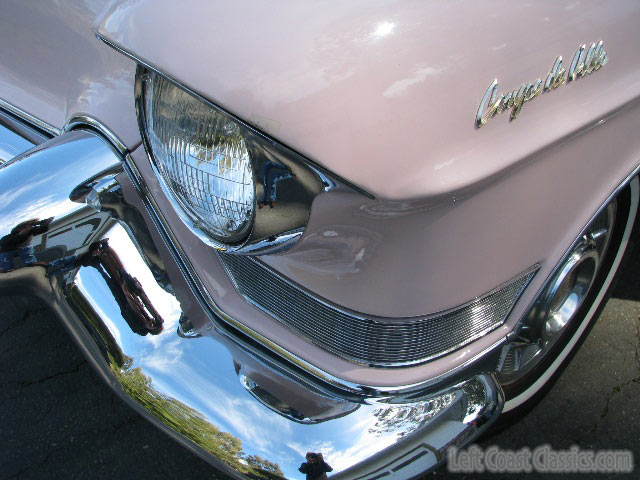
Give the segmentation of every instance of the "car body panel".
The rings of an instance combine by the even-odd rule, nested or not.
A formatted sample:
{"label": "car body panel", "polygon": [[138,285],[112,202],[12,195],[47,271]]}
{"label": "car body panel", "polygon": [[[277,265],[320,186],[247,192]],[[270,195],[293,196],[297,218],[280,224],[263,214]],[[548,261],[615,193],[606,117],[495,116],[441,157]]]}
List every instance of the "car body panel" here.
{"label": "car body panel", "polygon": [[104,5],[101,1],[66,2],[53,9],[50,1],[30,1],[11,0],[3,2],[0,20],[0,41],[4,47],[0,51],[0,98],[27,113],[50,125],[55,130],[60,131],[72,116],[87,115],[95,118],[111,128],[125,145],[133,149],[140,144],[140,140],[132,95],[135,73],[135,63],[103,45],[91,30],[91,25]]}
{"label": "car body panel", "polygon": [[[170,0],[141,0],[116,3],[96,28],[102,36],[229,111],[377,197],[397,200],[429,197],[469,187],[529,157],[538,150],[595,123],[614,110],[640,94],[637,20],[640,7],[635,1],[619,2],[612,9],[610,2],[571,3],[547,1],[514,4],[504,0],[477,2],[368,2],[287,3],[275,10],[271,4],[253,0],[223,4],[194,0],[177,3]],[[475,129],[475,115],[483,95],[495,77],[502,91],[518,88],[521,84],[546,78],[558,54],[568,63],[579,45],[602,40],[611,61],[600,70],[526,104],[517,120],[509,121],[507,113],[496,118],[480,129]]]}
{"label": "car body panel", "polygon": [[[370,199],[347,190],[331,192],[316,199],[305,235],[292,252],[262,259],[299,285],[336,304],[365,314],[402,317],[435,313],[470,301],[538,262],[543,266],[505,326],[473,345],[478,353],[503,337],[515,323],[574,235],[636,164],[640,149],[628,133],[604,121],[621,102],[620,94],[632,101],[638,84],[633,79],[634,57],[628,39],[629,5],[608,14],[594,30],[603,39],[611,60],[603,69],[527,104],[519,118],[511,122],[502,114],[479,130],[472,127],[476,107],[493,74],[506,89],[545,75],[547,66],[556,54],[572,55],[575,42],[590,41],[595,33],[579,34],[585,12],[547,4],[548,22],[558,27],[556,36],[540,36],[549,46],[539,44],[526,55],[516,55],[526,40],[500,32],[500,38],[509,38],[512,43],[493,52],[495,35],[477,42],[456,67],[466,72],[443,71],[454,95],[448,95],[448,109],[437,108],[442,115],[413,117],[435,123],[430,132],[448,126],[449,133],[429,137],[428,158],[413,156],[412,175],[397,167],[386,172],[385,177],[395,182],[394,176],[410,180],[421,197],[412,199],[412,190],[404,188],[385,195],[402,200]],[[149,21],[151,4],[143,1],[118,3],[106,11],[98,31],[249,122],[254,117],[245,105],[253,97],[252,109],[272,104],[253,95],[238,98],[231,87],[217,91],[215,78],[225,74],[241,85],[240,71],[205,67],[193,58],[210,58],[209,66],[222,55],[214,42],[197,42],[188,32],[197,30],[196,24],[165,44],[156,29],[167,28],[169,14],[176,29],[180,22],[203,22],[209,15],[190,16],[185,11],[220,7],[195,3],[178,11],[171,3],[154,8],[154,22]],[[373,371],[347,363],[297,340],[293,332],[279,328],[237,294],[208,248],[191,236],[165,204],[163,212],[195,261],[199,276],[217,301],[244,321],[341,378],[367,384],[388,385],[398,381],[398,373]],[[295,112],[314,112],[317,121],[327,121],[329,98],[342,99],[353,85],[347,78],[318,91],[324,100],[306,104],[300,92],[292,94],[295,110],[274,102],[270,110],[259,110],[264,117],[279,118],[281,130],[265,129],[268,133],[308,154],[312,159],[343,175],[340,164],[359,164],[361,169],[346,178],[364,187],[363,177],[385,161],[376,162],[371,144],[355,146],[348,162],[331,153],[338,143],[331,135],[322,141],[323,149],[307,153],[299,145],[316,146],[322,129],[296,137],[303,122],[293,120]],[[87,39],[104,57],[115,58],[125,80],[112,104],[114,115],[88,103],[83,110],[102,119],[130,148],[138,142],[132,103],[125,103],[127,84],[133,81],[133,62],[92,38]],[[451,147],[466,149],[460,137],[474,143],[475,166],[470,170],[459,162],[454,165],[457,172],[476,172],[470,186],[447,182],[447,194],[434,186],[441,174],[425,178],[419,173],[422,166]],[[438,37],[447,48],[419,47],[418,37],[426,45],[434,36],[399,24],[398,28],[377,43],[406,41],[413,47],[404,60],[415,62],[423,55],[459,50],[471,40],[464,23]],[[464,348],[443,360],[405,370],[400,376],[403,383],[412,383],[435,372],[445,373],[474,355],[470,348]],[[438,75],[408,85],[405,93],[388,100],[403,103],[405,94],[429,108],[443,82]],[[133,156],[161,207],[163,198],[141,149]],[[353,54],[370,81],[383,58]],[[330,29],[346,28],[346,21],[330,24],[331,9],[327,9],[323,25],[342,39],[349,36]],[[385,47],[353,42],[341,46],[356,52]],[[313,45],[316,32],[298,27],[296,35]],[[248,50],[255,42],[224,44],[249,57]],[[368,138],[387,137],[388,131],[373,123]],[[480,15],[494,15],[505,4],[490,2]],[[416,135],[412,142],[394,140],[395,144],[411,149],[426,136]],[[605,114],[593,118],[591,96],[597,98]],[[602,133],[583,138],[575,128],[599,125],[590,131]],[[22,107],[49,120],[45,112],[20,101]],[[561,21],[578,24],[575,31],[562,33]],[[612,167],[600,159],[609,154],[619,159]],[[85,36],[91,17],[86,11],[81,26]],[[639,115],[633,104],[621,114],[626,117]],[[271,44],[273,55],[286,55],[286,49]],[[362,95],[358,102],[375,101],[380,95]],[[303,15],[304,7],[291,7],[290,15]],[[403,271],[403,282],[399,282],[389,271]],[[373,21],[367,16],[353,20],[358,25]],[[341,120],[351,126],[359,123],[351,116]],[[68,92],[56,91],[50,97],[70,97]],[[83,65],[69,63],[68,70],[80,71]],[[520,149],[518,154],[507,154],[500,149]],[[408,12],[397,7],[397,14],[406,19]],[[274,33],[268,42],[285,41]],[[453,128],[460,120],[466,126],[459,131]],[[371,190],[377,194],[385,189],[381,184]],[[282,88],[290,92],[292,85],[282,82]],[[59,119],[77,112],[68,109]],[[234,16],[236,7],[229,7],[228,15]],[[452,114],[467,111],[454,121]],[[375,11],[385,18],[382,5]],[[467,5],[467,14],[479,13]],[[608,142],[609,132],[619,140]],[[322,58],[314,57],[322,71]],[[249,74],[244,81],[258,81]],[[529,25],[532,16],[521,19]],[[520,237],[508,234],[518,229]],[[388,117],[382,110],[376,117]]]}

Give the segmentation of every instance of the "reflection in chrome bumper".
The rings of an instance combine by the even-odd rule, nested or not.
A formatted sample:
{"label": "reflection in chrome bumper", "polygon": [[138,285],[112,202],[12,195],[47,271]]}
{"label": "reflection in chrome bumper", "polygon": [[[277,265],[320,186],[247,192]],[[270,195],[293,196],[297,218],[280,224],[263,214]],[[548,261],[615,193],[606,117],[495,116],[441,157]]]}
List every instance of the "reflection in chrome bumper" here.
{"label": "reflection in chrome bumper", "polygon": [[31,292],[45,299],[63,321],[105,380],[140,412],[185,445],[234,477],[242,474],[256,478],[294,477],[306,451],[321,451],[334,469],[334,478],[408,478],[427,471],[443,460],[447,446],[465,444],[481,433],[500,412],[503,404],[502,392],[491,374],[479,373],[437,391],[415,391],[394,395],[342,392],[293,369],[282,368],[281,361],[231,338],[222,324],[189,287],[137,195],[117,153],[93,132],[73,131],[44,143],[0,169],[0,291]]}

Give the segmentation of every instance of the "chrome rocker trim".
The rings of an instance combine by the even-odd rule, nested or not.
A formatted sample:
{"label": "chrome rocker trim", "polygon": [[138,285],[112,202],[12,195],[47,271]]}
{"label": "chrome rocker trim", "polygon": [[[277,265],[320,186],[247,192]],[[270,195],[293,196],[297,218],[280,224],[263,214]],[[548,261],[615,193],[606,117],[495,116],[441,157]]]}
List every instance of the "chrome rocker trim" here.
{"label": "chrome rocker trim", "polygon": [[61,134],[61,130],[46,122],[34,116],[1,98],[0,99],[0,108],[5,110],[22,119],[46,133],[52,136],[57,136]]}
{"label": "chrome rocker trim", "polygon": [[[164,244],[124,168],[122,155],[93,130],[72,130],[27,151],[0,168],[0,194],[6,199],[0,206],[0,235],[4,240],[0,255],[0,293],[31,293],[43,299],[57,314],[105,381],[132,406],[168,434],[232,477],[243,478],[257,473],[246,461],[247,455],[259,455],[280,466],[285,476],[295,475],[306,450],[332,447],[330,459],[337,479],[410,478],[436,467],[445,457],[445,449],[452,445],[461,446],[479,436],[501,412],[504,401],[502,391],[491,373],[474,373],[436,391],[425,389],[400,396],[380,395],[343,396],[302,376],[294,376],[280,366],[261,357],[221,332],[218,320],[204,309]],[[227,446],[230,436],[241,441],[243,450],[230,454]],[[268,447],[259,440],[268,439]]]}

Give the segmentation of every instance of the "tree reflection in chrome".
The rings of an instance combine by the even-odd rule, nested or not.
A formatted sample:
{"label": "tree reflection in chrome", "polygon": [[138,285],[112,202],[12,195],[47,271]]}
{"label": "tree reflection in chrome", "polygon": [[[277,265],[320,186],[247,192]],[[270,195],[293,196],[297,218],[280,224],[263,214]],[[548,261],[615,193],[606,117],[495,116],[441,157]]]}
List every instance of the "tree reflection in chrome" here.
{"label": "tree reflection in chrome", "polygon": [[125,356],[123,365],[120,369],[115,361],[110,362],[112,371],[128,395],[145,407],[148,411],[181,434],[220,459],[231,467],[253,479],[275,480],[285,478],[279,465],[255,455],[247,455],[243,450],[242,441],[229,433],[221,431],[195,410],[176,400],[167,397],[159,392],[153,387],[151,379],[143,373],[141,367],[131,368],[133,359]]}

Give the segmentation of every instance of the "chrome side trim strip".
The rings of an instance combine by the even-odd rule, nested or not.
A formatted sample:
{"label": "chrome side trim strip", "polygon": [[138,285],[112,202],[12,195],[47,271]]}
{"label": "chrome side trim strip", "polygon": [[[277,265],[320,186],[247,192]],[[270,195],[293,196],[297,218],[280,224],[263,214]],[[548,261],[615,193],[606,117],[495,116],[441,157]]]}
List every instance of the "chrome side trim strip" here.
{"label": "chrome side trim strip", "polygon": [[[29,149],[33,147],[35,144],[19,135],[15,132],[0,123],[0,167],[9,160]],[[0,121],[2,120],[2,116],[0,111]]]}
{"label": "chrome side trim strip", "polygon": [[23,110],[4,100],[0,98],[0,107],[42,130],[52,136],[57,136],[61,134],[61,130],[45,122]]}

